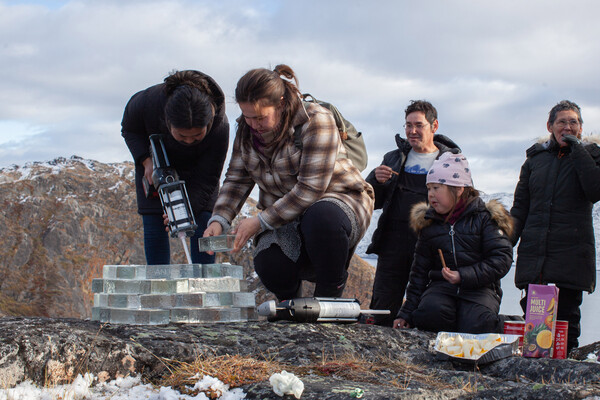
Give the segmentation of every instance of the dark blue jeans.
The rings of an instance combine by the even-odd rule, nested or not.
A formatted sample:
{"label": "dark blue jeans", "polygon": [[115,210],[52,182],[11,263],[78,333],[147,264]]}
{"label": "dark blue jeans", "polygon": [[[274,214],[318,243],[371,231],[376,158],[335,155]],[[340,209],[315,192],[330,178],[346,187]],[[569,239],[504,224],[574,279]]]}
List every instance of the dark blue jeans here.
{"label": "dark blue jeans", "polygon": [[[170,264],[170,251],[169,234],[165,230],[162,215],[142,215],[144,230],[144,247],[147,265]],[[202,237],[203,233],[206,228],[207,222],[211,216],[211,212],[205,211],[196,216],[196,222],[198,226],[196,230],[195,235],[190,238],[190,250],[192,262],[196,264],[209,264],[215,262],[215,256],[198,251],[198,239]]]}

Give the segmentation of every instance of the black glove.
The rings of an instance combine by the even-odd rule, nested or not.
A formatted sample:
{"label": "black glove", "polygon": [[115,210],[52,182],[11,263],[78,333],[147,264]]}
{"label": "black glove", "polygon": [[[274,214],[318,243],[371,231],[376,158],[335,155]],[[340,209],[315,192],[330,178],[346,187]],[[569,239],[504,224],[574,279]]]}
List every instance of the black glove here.
{"label": "black glove", "polygon": [[575,136],[573,135],[566,135],[562,136],[562,138],[563,141],[571,146],[578,144],[581,144],[581,140]]}

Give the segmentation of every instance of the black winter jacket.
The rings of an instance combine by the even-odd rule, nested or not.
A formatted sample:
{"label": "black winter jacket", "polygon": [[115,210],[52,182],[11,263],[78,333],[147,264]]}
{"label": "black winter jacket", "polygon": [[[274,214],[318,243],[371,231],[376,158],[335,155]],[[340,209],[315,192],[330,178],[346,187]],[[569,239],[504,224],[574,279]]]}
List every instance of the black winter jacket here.
{"label": "black winter jacket", "polygon": [[133,95],[126,106],[122,121],[122,134],[133,157],[136,169],[136,187],[138,211],[141,214],[162,214],[161,202],[158,198],[147,199],[144,194],[142,183],[144,172],[142,161],[150,155],[149,136],[158,133],[162,134],[169,161],[178,173],[181,179],[185,181],[186,187],[194,213],[198,214],[203,211],[212,211],[218,192],[220,179],[229,144],[229,124],[225,111],[225,98],[221,89],[213,79],[207,76],[216,106],[215,116],[210,130],[203,141],[189,147],[176,141],[169,132],[164,120],[164,109],[167,99],[165,91],[165,84],[158,84]]}
{"label": "black winter jacket", "polygon": [[[371,184],[375,192],[375,209],[383,209],[378,222],[377,227],[373,234],[371,243],[367,249],[366,253],[370,254],[374,253],[378,255],[381,250],[382,235],[383,235],[386,222],[394,217],[391,213],[392,207],[390,207],[396,190],[405,190],[398,185],[399,175],[392,175],[391,179],[384,183],[379,183],[375,176],[375,170],[372,170],[366,179],[367,182]],[[381,164],[391,167],[395,172],[402,173],[408,154],[412,148],[407,140],[397,134],[395,138],[398,149],[386,153]],[[434,144],[440,150],[438,156],[445,152],[450,151],[454,153],[459,153],[460,149],[458,145],[444,135],[436,134],[434,137]],[[427,190],[424,186],[419,201],[408,205],[409,208],[421,201],[427,201]]]}
{"label": "black winter jacket", "polygon": [[597,137],[583,139],[585,143],[561,149],[553,138],[537,143],[527,150],[527,158],[521,169],[519,181],[516,188],[511,213],[515,221],[515,229],[514,244],[520,237],[515,277],[515,283],[518,288],[526,288],[529,283],[554,283],[558,286],[578,290],[593,292],[596,284],[595,251],[595,243],[592,216],[593,204],[600,199],[600,147],[591,141],[599,141]]}
{"label": "black winter jacket", "polygon": [[507,274],[512,263],[512,246],[510,238],[513,232],[513,222],[507,210],[497,200],[492,200],[486,204],[479,197],[471,202],[456,222],[452,225],[444,221],[444,219],[425,203],[416,204],[411,211],[411,227],[419,234],[406,293],[406,300],[397,315],[412,324],[411,315],[418,306],[423,292],[432,284],[442,281],[450,285],[441,275],[442,265],[438,250],[442,250],[445,262],[449,268],[460,272],[461,282],[456,288],[459,297],[463,296],[468,299],[469,292],[488,287],[497,293],[499,303],[501,298],[500,279]]}

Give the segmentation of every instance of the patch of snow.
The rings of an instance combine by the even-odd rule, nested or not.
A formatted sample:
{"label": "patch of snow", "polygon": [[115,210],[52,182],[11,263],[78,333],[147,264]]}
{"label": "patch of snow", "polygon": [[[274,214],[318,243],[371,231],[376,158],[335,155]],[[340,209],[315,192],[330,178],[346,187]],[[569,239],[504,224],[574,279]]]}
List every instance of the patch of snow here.
{"label": "patch of snow", "polygon": [[116,191],[122,184],[123,183],[119,181],[117,182],[112,186],[108,188],[107,189],[107,190],[112,191]]}
{"label": "patch of snow", "polygon": [[248,203],[244,203],[244,204],[239,214],[242,217],[251,217],[250,208],[248,205]]}
{"label": "patch of snow", "polygon": [[26,203],[32,199],[32,197],[30,196],[24,196],[19,200],[19,204],[23,204]]}
{"label": "patch of snow", "polygon": [[[135,169],[133,168],[128,169],[128,165],[123,162],[121,163],[113,163],[107,164],[114,168],[119,176],[121,176],[125,178],[132,178],[134,177]],[[126,174],[127,169],[128,171]]]}
{"label": "patch of snow", "polygon": [[25,166],[27,167],[19,168],[16,170],[15,171],[20,173],[20,178],[17,179],[17,181],[20,180],[25,180],[29,179],[32,173],[32,169],[33,168]]}
{"label": "patch of snow", "polygon": [[92,171],[96,171],[96,166],[95,168],[96,161],[85,159],[80,159],[76,161],[78,161],[80,162],[90,170]]}
{"label": "patch of snow", "polygon": [[[30,381],[23,382],[13,388],[5,389],[0,389],[0,400],[39,400],[54,399],[77,400],[139,400],[143,399],[152,400],[210,400],[203,392],[193,397],[183,394],[170,387],[164,387],[156,388],[149,384],[142,384],[140,376],[132,377],[118,378],[109,382],[100,383],[95,386],[91,386],[96,378],[91,374],[87,373],[83,375],[78,375],[71,385],[61,385],[49,388],[39,388]],[[220,393],[219,400],[240,400],[245,398],[245,394],[242,389],[237,388],[230,390],[228,386],[219,380],[209,376],[196,376],[197,383],[189,389],[202,390],[211,389]]]}

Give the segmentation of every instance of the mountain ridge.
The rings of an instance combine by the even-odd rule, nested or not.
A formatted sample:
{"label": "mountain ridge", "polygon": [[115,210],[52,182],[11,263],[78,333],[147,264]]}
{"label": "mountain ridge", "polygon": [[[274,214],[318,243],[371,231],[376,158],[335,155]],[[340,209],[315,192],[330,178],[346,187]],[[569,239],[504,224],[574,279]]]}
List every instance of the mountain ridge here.
{"label": "mountain ridge", "polygon": [[[145,264],[142,221],[137,213],[134,182],[134,166],[132,162],[105,163],[74,156],[45,162],[30,162],[21,167],[15,165],[0,169],[0,202],[3,206],[0,221],[7,231],[0,241],[0,315],[89,318],[93,301],[91,290],[91,279],[102,277],[102,265],[123,264]],[[374,267],[355,256],[351,262],[349,282],[344,296],[357,298],[364,304],[370,300]],[[255,293],[258,304],[273,297],[263,287],[252,268],[252,246],[235,255],[219,254],[216,262],[230,262],[243,266],[249,289]],[[185,263],[185,256],[178,241],[171,240],[172,263]],[[255,200],[249,198],[239,217],[256,214]],[[310,295],[312,288],[311,284],[306,284],[304,295]]]}

